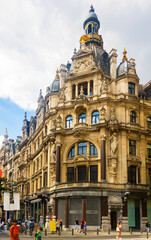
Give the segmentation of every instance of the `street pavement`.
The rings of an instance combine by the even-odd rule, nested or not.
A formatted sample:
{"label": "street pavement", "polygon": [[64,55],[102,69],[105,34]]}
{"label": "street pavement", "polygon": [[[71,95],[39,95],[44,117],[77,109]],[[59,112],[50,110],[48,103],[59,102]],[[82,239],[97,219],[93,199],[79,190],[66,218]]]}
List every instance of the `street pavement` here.
{"label": "street pavement", "polygon": [[[110,234],[99,232],[99,235],[97,235],[97,233],[92,231],[88,231],[86,235],[82,233],[75,233],[73,236],[71,231],[63,231],[59,237],[58,233],[56,234],[54,234],[48,233],[48,236],[44,236],[44,232],[42,238],[43,239],[48,239],[63,240],[68,239],[66,240],[75,239],[82,239],[87,240],[85,239],[94,240],[107,240],[105,239],[115,240],[116,238],[116,232],[111,231]],[[147,235],[145,231],[141,234],[140,232],[136,232],[132,233],[133,234],[123,232],[122,235],[122,240],[131,239],[135,240],[144,239],[144,240],[147,239]],[[28,240],[32,239],[34,240],[34,233],[33,236],[29,236],[29,234],[25,235],[24,234],[20,234],[20,240]],[[2,239],[5,240],[10,240],[9,233],[9,232],[5,233],[0,233],[0,240]],[[149,233],[148,238],[149,239],[151,239],[151,233]]]}

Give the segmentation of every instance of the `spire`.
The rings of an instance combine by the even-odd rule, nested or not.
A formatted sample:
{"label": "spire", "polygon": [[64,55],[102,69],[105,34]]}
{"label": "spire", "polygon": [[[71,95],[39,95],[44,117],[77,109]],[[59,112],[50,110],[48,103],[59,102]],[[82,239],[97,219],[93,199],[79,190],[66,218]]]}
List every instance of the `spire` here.
{"label": "spire", "polygon": [[92,12],[94,12],[94,9],[92,3],[90,7],[89,13]]}
{"label": "spire", "polygon": [[128,59],[127,58],[127,54],[126,56],[127,52],[125,47],[123,53],[123,57],[122,61],[127,61]]}
{"label": "spire", "polygon": [[59,72],[58,67],[57,67],[55,79],[59,79]]}

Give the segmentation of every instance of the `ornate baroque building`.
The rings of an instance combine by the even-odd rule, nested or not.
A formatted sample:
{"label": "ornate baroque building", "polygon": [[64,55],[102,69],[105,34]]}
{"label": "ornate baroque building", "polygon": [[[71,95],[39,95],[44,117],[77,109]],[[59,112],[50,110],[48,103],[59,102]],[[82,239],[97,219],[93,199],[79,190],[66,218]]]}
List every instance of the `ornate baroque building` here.
{"label": "ornate baroque building", "polygon": [[40,93],[35,117],[31,117],[30,121],[27,120],[26,114],[23,122],[22,137],[18,137],[16,141],[8,139],[7,131],[4,137],[2,155],[0,159],[4,177],[11,182],[17,182],[17,186],[20,192],[21,202],[21,209],[18,214],[22,219],[32,217],[43,220],[46,225],[52,213],[57,218],[62,217],[66,229],[74,224],[75,218],[85,218],[89,229],[93,227],[100,227],[105,231],[110,227],[115,229],[118,218],[122,220],[124,231],[129,228],[144,229],[147,218],[151,219],[151,198],[150,194],[151,174],[151,91],[150,82],[143,86],[139,84],[139,78],[136,72],[134,59],[127,60],[127,53],[124,49],[122,62],[117,67],[117,51],[113,48],[109,54],[104,50],[102,37],[99,33],[100,23],[92,5],[83,26],[85,33],[80,39],[80,47],[78,51],[74,51],[71,64],[61,65],[51,86],[47,88],[45,97]]}

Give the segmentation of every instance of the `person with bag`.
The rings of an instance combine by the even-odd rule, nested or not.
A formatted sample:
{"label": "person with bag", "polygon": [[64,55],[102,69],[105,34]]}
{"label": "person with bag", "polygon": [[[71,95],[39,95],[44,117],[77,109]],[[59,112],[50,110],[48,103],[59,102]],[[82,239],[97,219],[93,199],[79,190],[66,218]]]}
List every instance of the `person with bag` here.
{"label": "person with bag", "polygon": [[150,224],[148,220],[147,219],[146,227],[148,234],[150,231]]}
{"label": "person with bag", "polygon": [[122,239],[121,236],[121,232],[122,228],[121,221],[119,221],[119,224],[118,222],[116,230],[118,233],[119,234],[115,237],[120,240]]}
{"label": "person with bag", "polygon": [[17,225],[17,220],[14,219],[13,222],[13,224],[10,229],[10,239],[13,240],[19,240],[19,235],[18,230],[19,232],[19,227]]}

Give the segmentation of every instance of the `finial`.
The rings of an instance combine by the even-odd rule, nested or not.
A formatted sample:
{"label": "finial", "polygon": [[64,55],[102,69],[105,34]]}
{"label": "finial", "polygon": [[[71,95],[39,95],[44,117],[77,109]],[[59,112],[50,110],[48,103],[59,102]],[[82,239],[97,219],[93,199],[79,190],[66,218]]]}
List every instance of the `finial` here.
{"label": "finial", "polygon": [[26,119],[27,115],[26,111],[25,114],[24,118]]}
{"label": "finial", "polygon": [[56,72],[56,77],[54,78],[59,79],[59,73],[58,66]]}
{"label": "finial", "polygon": [[94,9],[92,4],[91,4],[89,12],[94,12]]}
{"label": "finial", "polygon": [[42,89],[40,89],[40,97],[42,94]]}
{"label": "finial", "polygon": [[7,134],[7,128],[5,129],[6,131]]}
{"label": "finial", "polygon": [[74,54],[78,53],[75,51],[77,51],[75,47],[74,50]]}
{"label": "finial", "polygon": [[123,57],[122,61],[127,61],[128,59],[127,58],[127,54],[126,56],[127,52],[125,47],[123,53]]}

